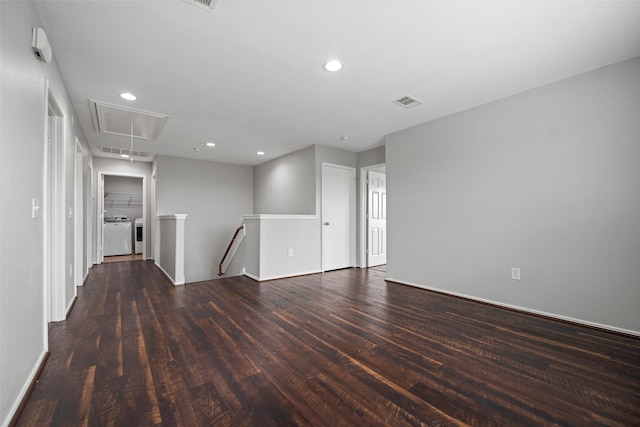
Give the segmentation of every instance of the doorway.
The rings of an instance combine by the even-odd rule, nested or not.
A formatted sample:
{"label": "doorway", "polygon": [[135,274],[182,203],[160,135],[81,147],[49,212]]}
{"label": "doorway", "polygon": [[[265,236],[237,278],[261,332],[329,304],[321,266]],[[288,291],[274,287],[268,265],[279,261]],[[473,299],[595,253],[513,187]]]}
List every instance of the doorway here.
{"label": "doorway", "polygon": [[325,271],[351,267],[355,266],[356,250],[356,219],[355,208],[356,196],[355,168],[323,163],[322,168],[322,249],[322,269]]}
{"label": "doorway", "polygon": [[382,163],[361,168],[359,195],[359,237],[358,241],[359,247],[358,255],[360,268],[366,268],[373,267],[384,268],[387,261],[387,249],[386,210],[387,199],[386,192],[386,164]]}
{"label": "doorway", "polygon": [[64,117],[55,99],[48,89],[48,81],[46,81],[47,105],[47,112],[45,120],[45,144],[43,172],[43,187],[44,243],[43,247],[44,269],[45,317],[48,322],[65,320],[66,315],[66,297],[65,286],[66,282],[65,255],[66,251],[65,244],[65,201],[63,168],[64,156]]}
{"label": "doorway", "polygon": [[121,174],[105,172],[99,172],[97,201],[99,205],[97,221],[98,237],[97,241],[98,263],[121,261],[142,260],[146,259],[146,246],[148,231],[146,216],[146,177],[142,175]]}

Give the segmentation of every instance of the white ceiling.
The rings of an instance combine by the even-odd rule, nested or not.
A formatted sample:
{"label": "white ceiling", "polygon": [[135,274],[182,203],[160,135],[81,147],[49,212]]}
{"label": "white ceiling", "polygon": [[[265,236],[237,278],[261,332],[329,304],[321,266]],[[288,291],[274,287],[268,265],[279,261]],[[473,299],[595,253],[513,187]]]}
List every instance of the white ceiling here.
{"label": "white ceiling", "polygon": [[[131,138],[94,132],[88,100],[126,106],[170,116],[156,141],[135,140],[134,149],[154,153],[248,165],[254,165],[316,143],[357,152],[382,145],[385,134],[640,55],[640,2],[636,1],[489,1],[349,1],[311,0],[269,1],[219,0],[211,13],[180,0],[98,1],[71,1],[49,0],[36,3],[82,128],[95,155],[101,155],[96,146],[129,148]],[[406,110],[391,101],[409,94],[425,104]],[[324,61],[337,57],[345,64],[342,71],[330,74],[322,69]],[[126,90],[137,95],[138,101],[126,102],[118,96]],[[216,148],[204,147],[205,141],[215,141]],[[267,153],[261,157],[255,154],[260,150]]]}

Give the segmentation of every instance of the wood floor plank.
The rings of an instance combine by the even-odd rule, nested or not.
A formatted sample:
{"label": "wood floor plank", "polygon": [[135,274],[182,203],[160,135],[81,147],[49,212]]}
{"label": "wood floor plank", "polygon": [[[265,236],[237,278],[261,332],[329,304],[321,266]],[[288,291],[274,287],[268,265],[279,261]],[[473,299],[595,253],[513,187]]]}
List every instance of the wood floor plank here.
{"label": "wood floor plank", "polygon": [[411,426],[495,425],[640,426],[640,339],[522,313],[384,281],[384,269],[351,269],[259,283],[242,276],[173,287],[151,261],[105,263],[92,268],[84,287],[78,288],[78,299],[68,320],[50,326],[50,357],[17,425],[25,426],[227,426],[340,425]]}

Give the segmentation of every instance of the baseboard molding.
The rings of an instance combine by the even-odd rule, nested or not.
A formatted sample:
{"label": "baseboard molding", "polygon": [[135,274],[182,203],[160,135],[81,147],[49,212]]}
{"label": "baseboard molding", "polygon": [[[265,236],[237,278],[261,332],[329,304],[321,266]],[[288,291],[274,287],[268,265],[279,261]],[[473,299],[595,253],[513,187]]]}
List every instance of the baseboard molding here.
{"label": "baseboard molding", "polygon": [[588,321],[584,320],[528,308],[500,302],[459,293],[428,286],[387,277],[386,281],[419,288],[472,301],[490,305],[519,312],[546,318],[565,322],[624,335],[640,338],[640,331],[635,331],[617,327]]}
{"label": "baseboard molding", "polygon": [[185,282],[175,282],[173,278],[163,269],[161,265],[154,261],[154,265],[167,277],[174,286],[184,286],[185,284]]}
{"label": "baseboard molding", "polygon": [[67,308],[65,315],[65,319],[68,318],[68,317],[72,310],[77,300],[77,296],[74,296],[72,300],[70,302]]}
{"label": "baseboard molding", "polygon": [[37,362],[31,372],[19,395],[6,418],[2,422],[2,427],[13,427],[17,425],[19,418],[22,413],[35,386],[45,366],[50,354],[50,351],[44,351],[40,356]]}
{"label": "baseboard molding", "polygon": [[245,272],[244,275],[256,281],[261,282],[274,280],[291,278],[309,275],[314,274],[322,273],[322,271],[320,270],[316,270],[312,271],[290,275],[275,276],[269,277],[257,277],[251,274]]}

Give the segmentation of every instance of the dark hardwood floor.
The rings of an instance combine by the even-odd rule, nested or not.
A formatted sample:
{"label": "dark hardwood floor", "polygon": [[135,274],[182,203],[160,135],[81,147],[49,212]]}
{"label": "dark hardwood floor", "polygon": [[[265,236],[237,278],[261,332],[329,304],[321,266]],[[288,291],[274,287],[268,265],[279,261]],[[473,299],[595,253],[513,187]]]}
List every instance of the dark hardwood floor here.
{"label": "dark hardwood floor", "polygon": [[50,358],[18,423],[24,426],[223,426],[352,425],[357,426],[454,425],[539,426],[640,425],[640,339],[549,320],[392,283],[385,283],[382,271],[353,269],[261,283],[240,277],[197,283],[174,289],[150,261],[103,264],[93,268],[68,320],[52,325],[50,333]]}

